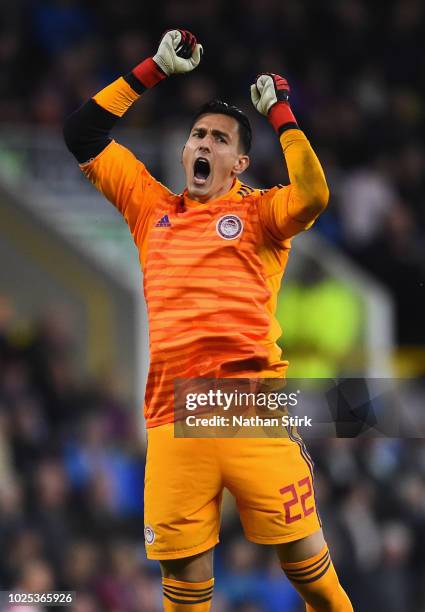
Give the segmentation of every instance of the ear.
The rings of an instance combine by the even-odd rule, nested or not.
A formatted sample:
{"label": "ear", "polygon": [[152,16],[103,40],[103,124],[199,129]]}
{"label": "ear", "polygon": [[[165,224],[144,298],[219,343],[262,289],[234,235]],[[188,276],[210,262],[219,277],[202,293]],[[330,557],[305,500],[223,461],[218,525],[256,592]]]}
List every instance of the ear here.
{"label": "ear", "polygon": [[250,163],[250,160],[248,155],[239,155],[233,167],[233,171],[235,175],[238,175],[244,172],[248,167]]}

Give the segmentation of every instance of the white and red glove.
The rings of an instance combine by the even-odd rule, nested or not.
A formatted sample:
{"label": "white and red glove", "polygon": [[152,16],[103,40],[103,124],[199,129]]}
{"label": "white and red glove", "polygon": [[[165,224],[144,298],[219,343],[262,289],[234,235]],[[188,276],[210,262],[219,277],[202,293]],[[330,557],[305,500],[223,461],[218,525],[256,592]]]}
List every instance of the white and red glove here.
{"label": "white and red glove", "polygon": [[189,72],[198,66],[203,50],[202,45],[198,44],[195,36],[187,30],[169,30],[162,37],[157,53],[153,56],[153,60],[163,71],[168,77],[172,74],[176,74]]}
{"label": "white and red glove", "polygon": [[155,55],[145,60],[133,69],[132,73],[145,88],[150,88],[156,85],[160,81],[173,74],[181,74],[189,72],[198,66],[203,50],[202,46],[198,44],[195,36],[187,30],[173,29],[165,32],[162,37],[157,51]]}
{"label": "white and red glove", "polygon": [[251,85],[251,97],[253,104],[258,111],[267,117],[275,130],[279,135],[288,129],[297,129],[298,125],[290,107],[289,102],[290,87],[286,79],[279,75],[272,73],[263,73],[257,76],[255,83]]}

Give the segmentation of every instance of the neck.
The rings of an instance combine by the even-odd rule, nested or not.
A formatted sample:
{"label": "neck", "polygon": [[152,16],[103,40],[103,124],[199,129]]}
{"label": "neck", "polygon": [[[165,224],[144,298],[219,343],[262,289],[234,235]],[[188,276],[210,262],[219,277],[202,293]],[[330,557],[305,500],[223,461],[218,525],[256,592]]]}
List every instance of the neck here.
{"label": "neck", "polygon": [[200,203],[208,203],[208,202],[219,198],[229,192],[232,188],[236,180],[236,177],[231,177],[228,182],[227,182],[219,189],[213,192],[203,195],[196,194],[192,194],[188,188],[187,194],[190,199],[196,201]]}

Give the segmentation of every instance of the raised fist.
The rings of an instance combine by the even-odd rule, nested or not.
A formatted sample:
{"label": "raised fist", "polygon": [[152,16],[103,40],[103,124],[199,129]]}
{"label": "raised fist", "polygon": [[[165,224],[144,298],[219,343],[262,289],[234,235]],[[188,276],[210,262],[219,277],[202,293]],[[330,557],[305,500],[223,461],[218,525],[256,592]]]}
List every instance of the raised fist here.
{"label": "raised fist", "polygon": [[282,102],[289,103],[289,98],[290,88],[286,79],[279,75],[272,73],[263,73],[257,76],[255,83],[251,85],[251,99],[256,109],[262,114],[267,116],[272,106],[278,102]]}
{"label": "raised fist", "polygon": [[167,31],[161,39],[157,53],[152,57],[155,62],[167,76],[174,74],[184,73],[189,72],[198,66],[203,50],[201,45],[197,43],[196,37],[187,30],[176,29]]}

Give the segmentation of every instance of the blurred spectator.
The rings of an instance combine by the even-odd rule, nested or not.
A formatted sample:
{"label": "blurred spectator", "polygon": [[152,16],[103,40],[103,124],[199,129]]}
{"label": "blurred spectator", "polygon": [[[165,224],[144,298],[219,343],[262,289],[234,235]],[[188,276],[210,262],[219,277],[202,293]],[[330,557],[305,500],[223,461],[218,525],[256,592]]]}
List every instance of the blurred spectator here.
{"label": "blurred spectator", "polygon": [[240,537],[232,537],[225,543],[226,557],[221,556],[217,564],[217,593],[225,596],[234,609],[264,612],[271,612],[277,609],[294,609],[301,601],[280,568],[278,560],[273,550],[268,547],[264,549],[251,543]]}
{"label": "blurred spectator", "polygon": [[388,218],[396,202],[396,195],[390,183],[383,174],[370,168],[356,170],[347,176],[340,188],[340,204],[341,220],[347,243],[355,250],[363,247],[375,239],[380,232],[385,219]]}
{"label": "blurred spectator", "polygon": [[79,539],[75,539],[70,545],[68,549],[68,553],[62,565],[62,581],[66,586],[66,590],[75,590],[81,592],[88,591],[93,588],[97,577],[102,569],[100,553],[99,549],[94,541]]}
{"label": "blurred spectator", "polygon": [[13,589],[27,593],[36,592],[47,592],[53,590],[54,586],[54,576],[52,568],[47,563],[40,559],[33,559],[24,563],[16,584],[15,584]]}
{"label": "blurred spectator", "polygon": [[34,0],[32,3],[32,25],[36,41],[51,55],[55,56],[62,51],[77,44],[86,37],[93,34],[92,23],[92,19],[90,13],[84,8],[79,0],[52,0],[42,1]]}

